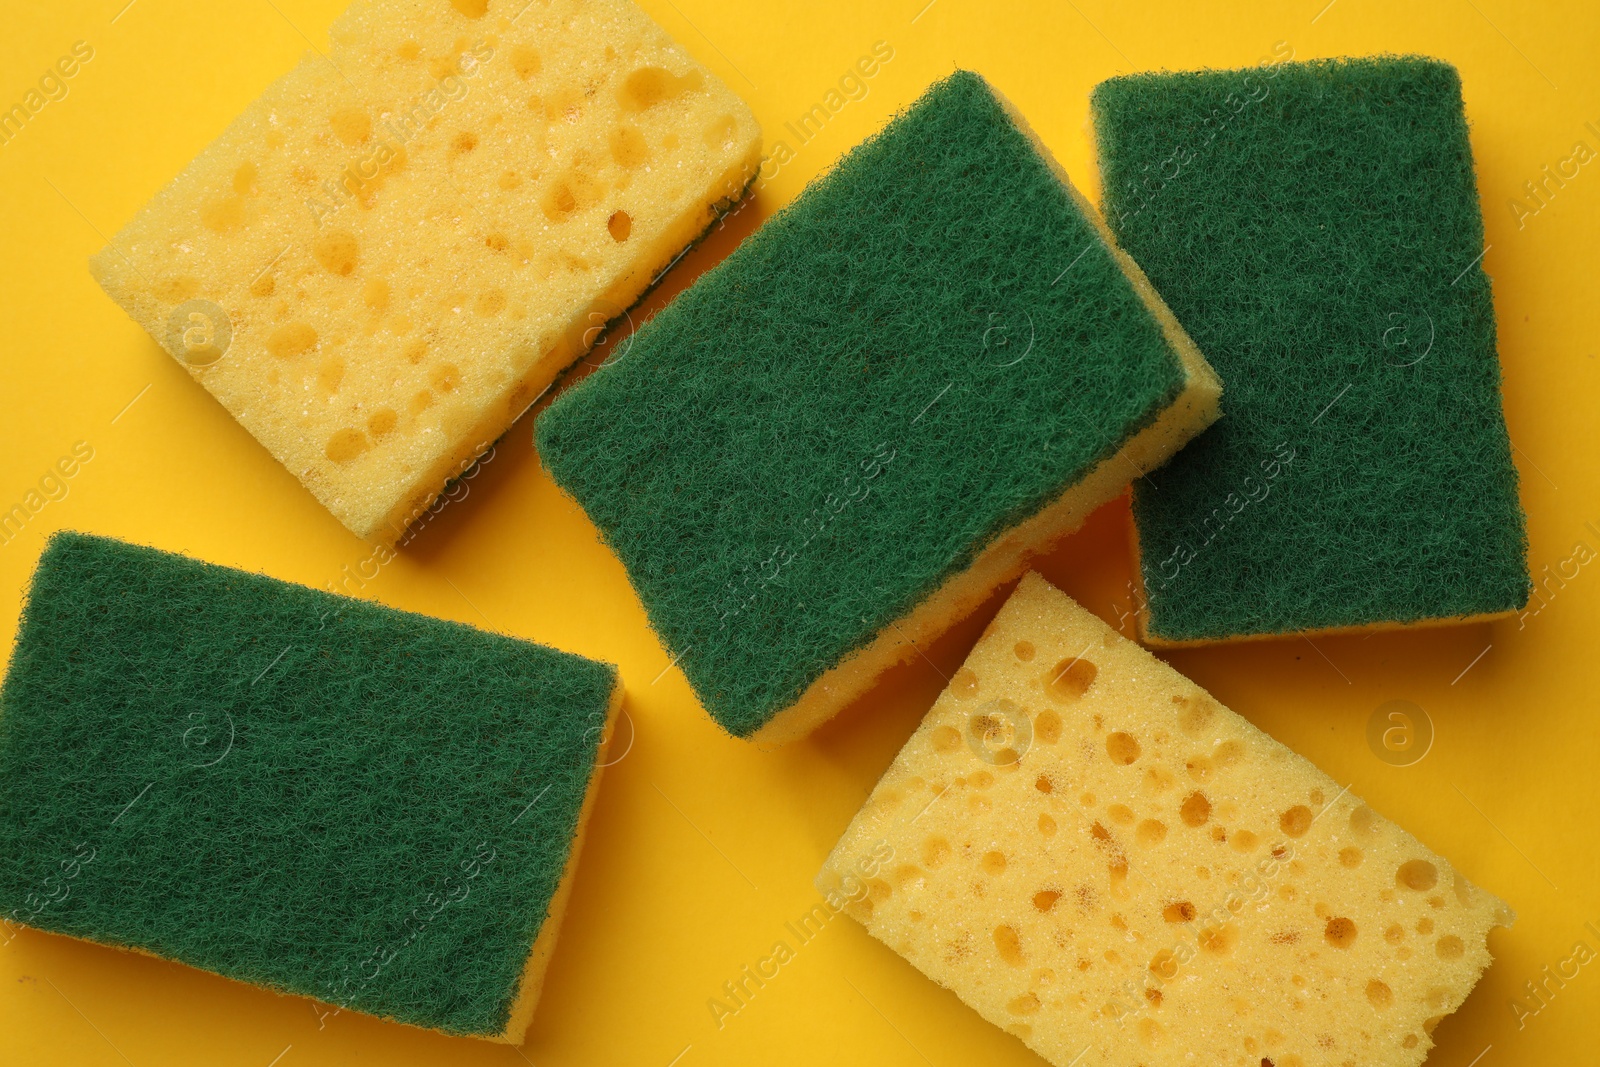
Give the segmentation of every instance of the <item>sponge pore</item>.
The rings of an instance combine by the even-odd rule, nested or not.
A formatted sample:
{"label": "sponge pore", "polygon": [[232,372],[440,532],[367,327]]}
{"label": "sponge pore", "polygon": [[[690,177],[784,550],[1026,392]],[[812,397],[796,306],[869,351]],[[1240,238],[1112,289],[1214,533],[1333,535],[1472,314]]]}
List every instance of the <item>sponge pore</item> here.
{"label": "sponge pore", "polygon": [[559,484],[576,498],[624,563],[655,628],[712,716],[734,735],[781,742],[808,731],[869,685],[872,678],[1022,571],[1026,553],[1043,548],[1216,417],[1218,389],[1209,368],[1024,124],[980,77],[963,71],[939,83],[636,333],[631,348],[558,399],[536,424],[541,458]]}
{"label": "sponge pore", "polygon": [[1175,643],[1493,616],[1521,608],[1529,592],[1524,522],[1502,409],[1490,281],[1481,267],[1484,236],[1458,74],[1446,63],[1412,56],[1278,64],[1250,71],[1131,75],[1097,85],[1092,98],[1109,224],[1231,387],[1228,417],[1186,449],[1152,485],[1136,484],[1133,501],[1151,642]]}
{"label": "sponge pore", "polygon": [[239,980],[454,1034],[520,1037],[512,1023],[520,992],[543,977],[528,967],[537,939],[547,944],[559,917],[547,915],[569,862],[618,678],[610,666],[528,643],[107,539],[65,532],[51,539],[35,575],[0,704],[0,911],[9,921],[176,960]]}

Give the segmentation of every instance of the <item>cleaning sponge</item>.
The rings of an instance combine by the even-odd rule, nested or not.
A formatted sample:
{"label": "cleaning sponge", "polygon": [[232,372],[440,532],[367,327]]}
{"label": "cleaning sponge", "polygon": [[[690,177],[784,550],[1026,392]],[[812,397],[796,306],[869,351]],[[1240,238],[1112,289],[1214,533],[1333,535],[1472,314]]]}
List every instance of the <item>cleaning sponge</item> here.
{"label": "cleaning sponge", "polygon": [[943,81],[815,184],[636,334],[628,351],[556,400],[535,427],[542,460],[557,482],[580,503],[624,564],[656,630],[712,716],[734,735],[778,742],[805,734],[1024,568],[1027,556],[1046,547],[1216,417],[1220,388],[1210,369],[1019,116],[979,76],[962,71]]}
{"label": "cleaning sponge", "polygon": [[818,878],[818,886],[899,954],[1056,1065],[1188,1065],[1202,1049],[1207,1062],[1296,1067],[1319,1064],[1413,1067],[1425,1058],[1437,1022],[1460,1005],[1490,962],[1486,931],[1513,921],[1507,907],[1305,760],[1254,727],[1032,573],[1024,579],[856,816]]}
{"label": "cleaning sponge", "polygon": [[1136,484],[1133,503],[1145,600],[1144,634],[1160,644],[1497,616],[1521,608],[1529,592],[1524,523],[1502,410],[1490,281],[1481,267],[1484,236],[1458,74],[1447,63],[1421,58],[1376,58],[1278,64],[1252,71],[1130,75],[1097,85],[1092,98],[1109,224],[1231,387],[1228,417],[1183,452],[1154,483]]}
{"label": "cleaning sponge", "polygon": [[749,109],[628,0],[359,0],[332,26],[327,56],[309,56],[241,115],[95,257],[91,268],[106,290],[354,533],[389,543],[490,443],[744,190],[759,166],[760,131]]}
{"label": "cleaning sponge", "polygon": [[51,538],[35,576],[0,703],[0,913],[9,921],[175,960],[244,981],[444,1032],[520,1042],[538,996],[601,765],[602,739],[622,694],[614,668],[548,648],[103,538],[67,533]]}

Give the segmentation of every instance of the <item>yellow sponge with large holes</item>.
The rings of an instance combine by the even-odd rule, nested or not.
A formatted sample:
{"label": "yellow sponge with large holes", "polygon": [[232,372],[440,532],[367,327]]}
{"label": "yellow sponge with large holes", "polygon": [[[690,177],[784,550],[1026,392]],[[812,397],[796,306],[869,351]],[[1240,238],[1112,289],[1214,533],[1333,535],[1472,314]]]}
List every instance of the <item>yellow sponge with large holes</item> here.
{"label": "yellow sponge with large holes", "polygon": [[332,27],[327,56],[310,55],[245,111],[92,260],[102,286],[353,532],[389,543],[481,452],[745,189],[759,168],[761,132],[748,107],[627,0],[358,0]]}
{"label": "yellow sponge with large holes", "polygon": [[818,886],[893,949],[1058,1067],[1138,1063],[1151,1067],[1188,1064],[1198,1049],[1215,1063],[1301,1067],[1309,1064],[1416,1065],[1427,1055],[1434,1025],[1460,1005],[1490,962],[1486,932],[1513,919],[1507,907],[1311,764],[1259,730],[1041,579],[1029,573],[885,775],[818,875]]}

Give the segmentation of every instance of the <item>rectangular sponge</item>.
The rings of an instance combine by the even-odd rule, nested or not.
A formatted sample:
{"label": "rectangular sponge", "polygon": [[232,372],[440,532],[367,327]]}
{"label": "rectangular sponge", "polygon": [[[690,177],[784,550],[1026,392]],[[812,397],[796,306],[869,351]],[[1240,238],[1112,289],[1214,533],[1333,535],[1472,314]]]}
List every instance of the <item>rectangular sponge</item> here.
{"label": "rectangular sponge", "polygon": [[1211,1062],[1303,1067],[1319,1064],[1413,1067],[1427,1056],[1434,1025],[1460,1005],[1490,962],[1486,931],[1513,921],[1505,905],[1303,759],[1259,730],[1032,573],[1025,578],[875,789],[828,860],[816,883],[888,946],[1058,1067],[1128,1064],[1180,1067],[1204,1049]]}
{"label": "rectangular sponge", "polygon": [[551,405],[535,427],[543,464],[582,506],[624,564],[657,632],[711,715],[732,734],[776,743],[804,735],[1023,570],[1030,554],[1043,550],[1217,417],[1220,387],[1210,368],[1020,116],[979,76],[962,71],[941,82],[821,179],[633,336],[631,346]]}
{"label": "rectangular sponge", "polygon": [[545,647],[112,540],[64,532],[50,540],[33,581],[0,703],[0,913],[7,921],[174,960],[235,979],[447,1033],[520,1043],[532,1015],[562,913],[621,689],[615,668]]}
{"label": "rectangular sponge", "polygon": [[1099,84],[1092,95],[1108,222],[1230,386],[1229,416],[1176,458],[1154,485],[1136,483],[1133,504],[1144,593],[1143,632],[1151,644],[1171,644],[1493,617],[1518,610],[1529,596],[1525,527],[1502,409],[1490,281],[1481,267],[1484,237],[1459,77],[1449,64],[1419,57],[1281,63],[1247,71],[1129,75]]}
{"label": "rectangular sponge", "polygon": [[759,165],[761,133],[748,107],[627,0],[359,0],[332,27],[327,57],[310,55],[245,111],[91,261],[105,290],[346,526],[363,538],[388,544],[574,360],[748,185]]}

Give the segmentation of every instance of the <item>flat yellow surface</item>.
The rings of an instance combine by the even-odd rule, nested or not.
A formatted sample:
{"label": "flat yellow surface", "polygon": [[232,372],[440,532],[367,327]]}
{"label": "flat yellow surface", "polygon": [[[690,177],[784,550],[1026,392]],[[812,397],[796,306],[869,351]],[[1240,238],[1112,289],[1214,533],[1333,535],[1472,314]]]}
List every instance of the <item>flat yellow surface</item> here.
{"label": "flat yellow surface", "polygon": [[[0,626],[10,640],[23,587],[48,531],[69,526],[147,543],[510,633],[620,663],[630,694],[539,1013],[522,1050],[432,1035],[275,996],[185,968],[26,931],[0,946],[0,1063],[113,1065],[510,1064],[1026,1064],[1040,1061],[840,916],[803,944],[787,926],[818,901],[810,880],[849,819],[998,606],[998,598],[810,740],[770,753],[724,736],[706,718],[650,631],[617,563],[539,468],[526,417],[418,539],[378,573],[358,543],[93,285],[85,260],[265,86],[321,42],[341,0],[61,0],[45,5],[8,0],[0,40],[0,108],[20,101],[80,40],[94,52],[0,151],[0,506],[40,504],[20,535],[0,547]],[[1576,141],[1600,153],[1600,23],[1589,0],[1535,7],[1498,0],[1414,4],[1297,0],[1246,10],[1218,5],[894,0],[726,5],[710,0],[644,0],[646,10],[751,103],[784,163],[770,166],[755,203],[681,263],[644,312],[670,298],[845,151],[955,65],[979,70],[1016,103],[1086,191],[1096,192],[1086,124],[1089,87],[1116,72],[1252,64],[1285,41],[1298,58],[1395,51],[1440,55],[1461,68],[1486,214],[1510,426],[1530,521],[1532,568],[1556,574],[1537,614],[1488,626],[1172,652],[1171,663],[1394,819],[1520,912],[1517,925],[1490,938],[1498,959],[1462,1010],[1439,1027],[1432,1064],[1590,1062],[1600,1002],[1600,853],[1595,795],[1597,662],[1600,534],[1600,440],[1599,163],[1572,163]],[[1093,610],[1131,633],[1125,504],[1109,505],[1039,569]],[[1369,744],[1369,720],[1396,700],[1433,736],[1418,762]],[[784,941],[786,962],[736,1011],[715,1018],[707,1003]],[[827,94],[881,40],[894,58],[830,101]],[[827,101],[838,110],[805,142],[785,125]],[[1534,202],[1523,188],[1548,166],[1571,175]],[[93,453],[69,481],[45,477],[75,446]]]}

